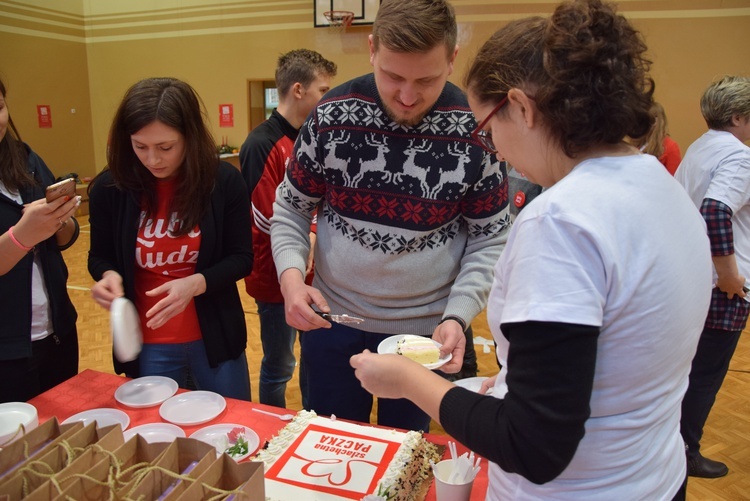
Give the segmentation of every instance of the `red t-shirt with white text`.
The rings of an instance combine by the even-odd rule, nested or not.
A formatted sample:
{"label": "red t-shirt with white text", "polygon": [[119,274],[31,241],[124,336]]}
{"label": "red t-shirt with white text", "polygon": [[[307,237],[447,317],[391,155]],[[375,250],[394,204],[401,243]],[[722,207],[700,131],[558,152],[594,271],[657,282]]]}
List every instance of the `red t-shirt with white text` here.
{"label": "red t-shirt with white text", "polygon": [[147,327],[146,313],[166,295],[146,296],[146,292],[173,280],[194,275],[196,266],[201,238],[200,230],[197,226],[188,234],[176,237],[169,232],[171,228],[177,229],[180,222],[176,217],[176,213],[168,214],[168,205],[174,194],[177,180],[171,179],[157,182],[157,207],[153,218],[147,218],[145,211],[141,211],[140,224],[136,243],[135,290],[135,304],[139,315],[145,343],[184,343],[201,339],[201,333],[194,301],[190,302],[184,311],[170,319],[162,326],[154,330]]}

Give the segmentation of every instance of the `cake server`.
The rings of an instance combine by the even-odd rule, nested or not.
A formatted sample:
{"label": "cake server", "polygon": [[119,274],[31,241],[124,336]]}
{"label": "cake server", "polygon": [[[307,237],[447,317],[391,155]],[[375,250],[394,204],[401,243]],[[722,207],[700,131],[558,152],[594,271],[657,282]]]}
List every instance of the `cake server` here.
{"label": "cake server", "polygon": [[326,320],[342,324],[358,324],[364,322],[364,319],[358,317],[350,316],[346,314],[332,314],[315,311],[316,315],[317,314]]}

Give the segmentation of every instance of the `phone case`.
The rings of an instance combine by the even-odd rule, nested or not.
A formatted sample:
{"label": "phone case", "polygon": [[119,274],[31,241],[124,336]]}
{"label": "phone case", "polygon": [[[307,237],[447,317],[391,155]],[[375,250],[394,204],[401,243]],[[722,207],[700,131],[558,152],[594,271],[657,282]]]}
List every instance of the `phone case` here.
{"label": "phone case", "polygon": [[76,184],[74,179],[70,178],[49,186],[46,190],[46,201],[50,202],[62,196],[67,196],[71,197],[75,196]]}

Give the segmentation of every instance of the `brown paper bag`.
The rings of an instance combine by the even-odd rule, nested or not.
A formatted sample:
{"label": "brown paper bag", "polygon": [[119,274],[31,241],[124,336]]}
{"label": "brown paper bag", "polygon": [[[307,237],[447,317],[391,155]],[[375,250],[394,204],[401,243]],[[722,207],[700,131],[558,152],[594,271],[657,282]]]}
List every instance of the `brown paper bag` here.
{"label": "brown paper bag", "polygon": [[[28,494],[48,480],[51,476],[59,473],[67,467],[72,467],[77,457],[83,454],[86,448],[102,440],[106,443],[114,444],[123,441],[121,425],[113,425],[102,428],[96,428],[95,422],[88,425],[74,428],[70,436],[57,442],[54,447],[44,449],[47,451],[27,461],[17,470],[8,476],[0,486],[0,491],[5,492],[6,488],[10,494],[20,492]],[[88,467],[75,469],[81,473]],[[11,499],[15,498],[11,494]]]}
{"label": "brown paper bag", "polygon": [[[157,468],[151,469],[142,479],[135,479],[118,493],[121,497],[127,497],[133,499],[156,499],[175,483],[176,477],[166,472],[171,472],[178,475],[190,468],[188,476],[194,479],[205,471],[216,458],[216,452],[214,447],[194,439],[177,438],[153,464]],[[179,488],[180,493],[185,488]]]}
{"label": "brown paper bag", "polygon": [[[33,492],[34,500],[96,500],[113,498],[117,490],[138,471],[138,464],[141,469],[146,468],[158,459],[169,444],[149,444],[139,435],[124,444],[122,430],[118,424],[98,431],[103,438],[91,445],[75,461],[55,475],[54,482],[48,481]],[[105,452],[115,450],[110,454]]]}
{"label": "brown paper bag", "polygon": [[69,485],[68,480],[69,478],[84,474],[102,460],[110,458],[110,453],[112,453],[124,444],[124,439],[122,429],[118,423],[104,428],[99,428],[96,430],[97,436],[102,437],[97,441],[87,446],[85,451],[70,464],[55,475],[55,479],[63,490]]}
{"label": "brown paper bag", "polygon": [[9,475],[22,466],[26,459],[26,453],[30,459],[45,453],[62,440],[83,428],[83,424],[78,422],[60,426],[56,418],[52,418],[26,434],[22,437],[0,450],[0,485],[4,482]]}
{"label": "brown paper bag", "polygon": [[[24,501],[48,501],[55,498],[59,492],[55,486],[51,482],[47,481],[39,487],[35,489],[33,493],[23,498]],[[10,497],[7,499],[10,500]]]}
{"label": "brown paper bag", "polygon": [[164,454],[171,444],[169,443],[148,443],[141,435],[136,435],[115,451],[115,456],[120,462],[120,473],[118,477],[118,486],[121,488],[129,483],[132,479],[140,470],[153,464]]}
{"label": "brown paper bag", "polygon": [[[202,454],[203,443],[196,440],[190,440],[187,444],[183,444],[170,450],[161,457],[158,463],[159,469],[155,468],[146,475],[131,496],[137,500],[142,494],[148,499],[159,499],[159,501],[171,501],[178,498],[200,476],[216,461],[216,449],[210,446],[201,459],[192,459]],[[189,478],[177,478],[167,472],[175,473]]]}
{"label": "brown paper bag", "polygon": [[[7,476],[0,485],[0,492],[11,494],[21,492],[28,494],[75,460],[75,455],[82,453],[82,449],[98,441],[112,431],[112,426],[98,430],[93,422],[80,428],[76,428],[71,435],[59,441],[52,447],[47,447],[44,452],[27,461],[14,472]],[[15,499],[12,495],[10,499]]]}
{"label": "brown paper bag", "polygon": [[238,491],[231,495],[233,500],[240,501],[265,501],[263,462],[256,462],[236,463],[228,454],[222,454],[197,480],[178,497],[176,501],[201,501],[216,497],[222,491]]}
{"label": "brown paper bag", "polygon": [[79,501],[97,501],[105,499],[113,499],[116,489],[116,485],[111,474],[114,471],[111,466],[111,458],[107,458],[98,462],[97,464],[90,468],[82,475],[75,473],[66,479],[66,487],[58,496],[49,499],[57,501],[66,501],[72,499]]}

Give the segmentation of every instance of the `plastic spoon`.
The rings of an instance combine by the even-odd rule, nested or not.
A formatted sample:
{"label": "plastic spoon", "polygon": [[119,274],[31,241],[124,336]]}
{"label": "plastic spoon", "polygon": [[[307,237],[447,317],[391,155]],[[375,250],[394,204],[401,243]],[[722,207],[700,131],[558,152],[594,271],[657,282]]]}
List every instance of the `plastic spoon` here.
{"label": "plastic spoon", "polygon": [[276,417],[284,421],[289,421],[293,419],[294,418],[294,414],[279,414],[272,412],[266,411],[256,408],[252,408],[253,411],[272,416]]}

